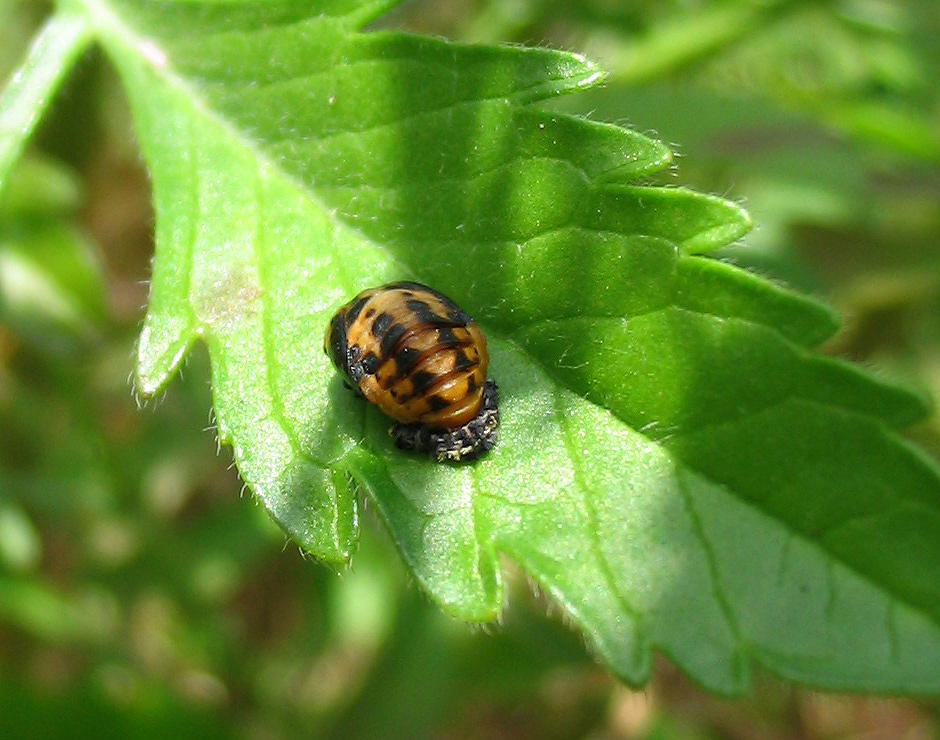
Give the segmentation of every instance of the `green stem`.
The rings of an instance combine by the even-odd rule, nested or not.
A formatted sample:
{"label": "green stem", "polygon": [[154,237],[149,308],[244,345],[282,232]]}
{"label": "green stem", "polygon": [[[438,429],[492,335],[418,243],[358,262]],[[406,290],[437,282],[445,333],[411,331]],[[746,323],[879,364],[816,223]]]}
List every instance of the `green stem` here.
{"label": "green stem", "polygon": [[88,22],[85,17],[65,12],[57,12],[50,17],[34,40],[22,65],[15,71],[0,95],[0,193],[15,163],[52,97],[76,59],[87,46],[92,36]]}

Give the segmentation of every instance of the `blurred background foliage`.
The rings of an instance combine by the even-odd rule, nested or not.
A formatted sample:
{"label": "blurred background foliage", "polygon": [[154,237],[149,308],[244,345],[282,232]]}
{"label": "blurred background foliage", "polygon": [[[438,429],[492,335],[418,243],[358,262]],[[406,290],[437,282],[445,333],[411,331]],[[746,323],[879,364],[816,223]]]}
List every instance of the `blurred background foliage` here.
{"label": "blurred background foliage", "polygon": [[[552,605],[508,562],[509,603],[500,625],[473,629],[443,616],[419,594],[371,512],[365,511],[360,547],[351,569],[338,575],[304,559],[242,489],[226,451],[218,452],[212,428],[206,358],[198,350],[162,399],[138,409],[128,380],[147,291],[152,225],[147,177],[135,148],[125,97],[105,59],[93,51],[74,70],[0,202],[0,736],[14,738],[82,737],[393,738],[901,738],[940,739],[940,702],[825,696],[759,676],[751,696],[730,700],[706,696],[661,659],[650,687],[637,693],[617,684],[592,661]],[[681,165],[662,179],[721,194],[746,203],[758,228],[720,256],[817,296],[841,310],[845,330],[824,348],[898,377],[940,399],[940,12],[934,0],[845,0],[841,2],[662,0],[411,0],[376,24],[468,41],[537,44],[583,52],[611,71],[606,86],[556,102],[559,109],[632,126],[674,145]],[[41,2],[0,0],[0,85],[5,82],[49,8]],[[940,457],[940,422],[936,413],[910,432],[934,457]]]}

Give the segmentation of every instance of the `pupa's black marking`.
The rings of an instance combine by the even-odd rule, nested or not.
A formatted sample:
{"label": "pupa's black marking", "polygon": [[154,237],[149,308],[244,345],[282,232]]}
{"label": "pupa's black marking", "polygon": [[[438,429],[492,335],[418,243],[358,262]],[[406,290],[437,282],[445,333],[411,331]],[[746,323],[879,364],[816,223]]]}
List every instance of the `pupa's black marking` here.
{"label": "pupa's black marking", "polygon": [[432,374],[425,371],[418,371],[412,375],[413,392],[412,397],[419,396],[423,394],[435,381],[436,377]]}
{"label": "pupa's black marking", "polygon": [[348,372],[347,340],[344,320],[342,316],[338,315],[333,320],[330,327],[329,350],[330,356],[338,366],[339,365],[344,372]]}
{"label": "pupa's black marking", "polygon": [[455,352],[455,361],[454,370],[459,371],[468,369],[473,367],[478,363],[472,362],[463,349],[457,349]]}
{"label": "pupa's black marking", "polygon": [[381,340],[380,345],[380,351],[383,357],[388,357],[391,355],[399,341],[406,330],[405,326],[399,324],[395,324],[390,327]]}
{"label": "pupa's black marking", "polygon": [[372,296],[363,296],[354,302],[347,311],[345,320],[347,325],[348,326],[355,322],[363,308],[371,297]]}
{"label": "pupa's black marking", "polygon": [[458,340],[454,333],[452,328],[447,326],[438,328],[438,343],[443,346],[462,344],[461,340]]}
{"label": "pupa's black marking", "polygon": [[408,375],[419,360],[421,356],[421,351],[408,347],[402,347],[394,354],[394,359],[396,363],[397,371],[397,375],[403,377]]}
{"label": "pupa's black marking", "polygon": [[360,364],[364,373],[370,375],[374,375],[381,363],[380,358],[369,351],[363,358]]}
{"label": "pupa's black marking", "polygon": [[450,301],[444,301],[448,308],[448,320],[455,325],[465,325],[473,320],[471,317]]}
{"label": "pupa's black marking", "polygon": [[436,412],[448,407],[451,403],[437,395],[431,395],[426,399],[429,407],[432,412]]}
{"label": "pupa's black marking", "polygon": [[446,323],[448,319],[437,314],[426,301],[418,299],[410,299],[406,301],[406,306],[413,315],[415,320],[419,323],[431,324],[433,325]]}
{"label": "pupa's black marking", "polygon": [[383,336],[393,321],[393,317],[389,314],[383,312],[374,319],[371,329],[372,335],[377,338]]}

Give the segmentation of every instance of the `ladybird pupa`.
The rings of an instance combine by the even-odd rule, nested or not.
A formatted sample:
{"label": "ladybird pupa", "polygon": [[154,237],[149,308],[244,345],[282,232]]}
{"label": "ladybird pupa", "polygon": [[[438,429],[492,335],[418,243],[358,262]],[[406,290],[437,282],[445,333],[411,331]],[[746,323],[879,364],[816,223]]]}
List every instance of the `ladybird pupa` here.
{"label": "ladybird pupa", "polygon": [[411,282],[398,282],[363,291],[336,312],[325,333],[325,351],[345,379],[348,386],[397,422],[390,431],[398,448],[422,451],[441,461],[474,459],[495,445],[499,420],[497,384],[486,377],[489,362],[486,339],[478,325],[448,297],[426,286]]}

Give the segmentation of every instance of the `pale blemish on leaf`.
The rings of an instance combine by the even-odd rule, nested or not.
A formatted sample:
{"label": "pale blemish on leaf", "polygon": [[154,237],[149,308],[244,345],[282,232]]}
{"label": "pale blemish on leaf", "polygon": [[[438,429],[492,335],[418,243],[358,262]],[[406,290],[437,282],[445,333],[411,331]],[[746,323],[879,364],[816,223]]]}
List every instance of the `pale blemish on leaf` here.
{"label": "pale blemish on leaf", "polygon": [[193,308],[200,323],[211,329],[226,333],[240,324],[254,322],[262,309],[263,289],[259,281],[257,271],[253,266],[237,264],[228,267],[223,276],[213,282],[203,283],[195,290],[192,299]]}

